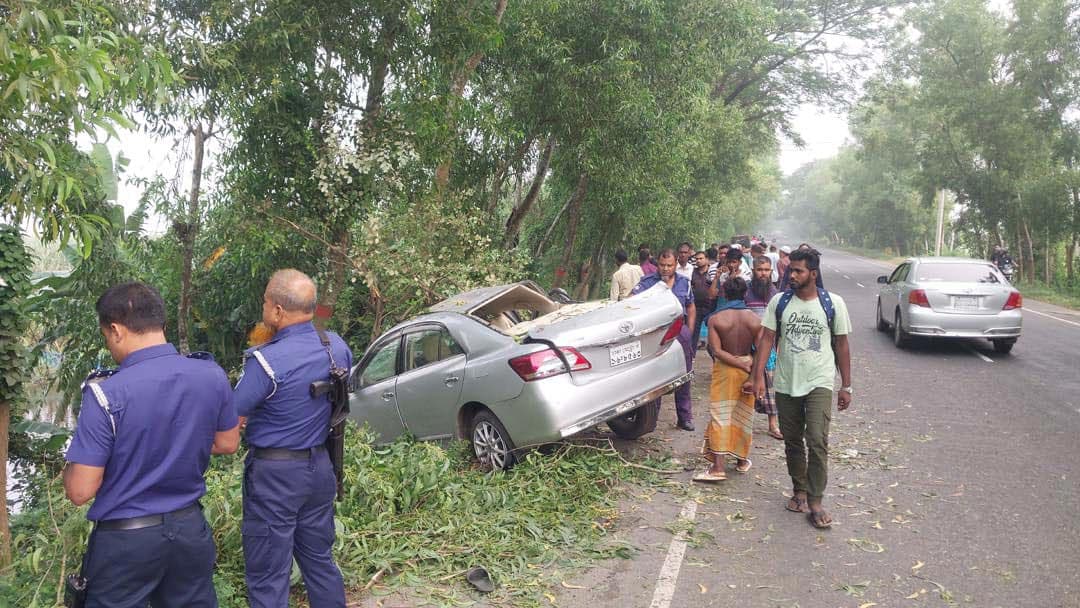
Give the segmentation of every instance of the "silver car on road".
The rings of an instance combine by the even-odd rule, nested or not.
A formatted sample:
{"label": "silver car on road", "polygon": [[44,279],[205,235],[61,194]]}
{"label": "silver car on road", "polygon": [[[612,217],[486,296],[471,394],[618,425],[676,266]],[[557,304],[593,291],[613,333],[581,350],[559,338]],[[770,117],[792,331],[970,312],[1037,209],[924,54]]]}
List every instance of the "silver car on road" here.
{"label": "silver car on road", "polygon": [[1023,300],[1019,291],[1011,285],[993,264],[985,260],[948,257],[917,257],[906,260],[889,275],[877,277],[880,288],[877,303],[877,328],[881,331],[892,329],[894,343],[899,347],[907,346],[913,336],[944,338],[982,338],[990,340],[998,353],[1009,353],[1021,334]]}
{"label": "silver car on road", "polygon": [[684,320],[680,303],[663,283],[633,297],[617,302],[556,303],[531,281],[474,290],[448,299],[432,307],[429,312],[395,326],[375,340],[352,370],[350,404],[352,419],[369,425],[385,443],[408,431],[423,440],[469,438],[478,459],[488,467],[506,469],[514,464],[519,448],[554,442],[605,422],[621,437],[635,438],[655,429],[660,397],[690,380],[681,348],[673,344]]}

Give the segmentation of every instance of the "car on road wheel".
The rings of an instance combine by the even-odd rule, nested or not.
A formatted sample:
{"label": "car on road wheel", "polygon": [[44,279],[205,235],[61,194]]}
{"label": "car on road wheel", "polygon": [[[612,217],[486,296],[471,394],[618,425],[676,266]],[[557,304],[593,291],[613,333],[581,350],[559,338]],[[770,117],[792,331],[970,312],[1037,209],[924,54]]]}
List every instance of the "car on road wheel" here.
{"label": "car on road wheel", "polygon": [[655,429],[660,398],[690,380],[682,350],[675,342],[684,322],[681,304],[663,283],[622,302],[558,302],[531,281],[474,290],[452,297],[430,308],[429,312],[392,327],[371,344],[352,371],[350,383],[350,417],[375,431],[378,443],[387,443],[407,432],[422,440],[468,439],[480,464],[495,469],[510,469],[522,449],[555,442],[606,422],[618,436],[633,440]]}
{"label": "car on road wheel", "polygon": [[876,309],[876,326],[879,331],[892,330],[894,344],[901,349],[917,337],[950,338],[980,338],[990,340],[997,353],[1008,354],[1021,335],[1023,298],[994,265],[985,260],[951,257],[916,257],[904,261],[890,274],[877,277],[880,285]]}

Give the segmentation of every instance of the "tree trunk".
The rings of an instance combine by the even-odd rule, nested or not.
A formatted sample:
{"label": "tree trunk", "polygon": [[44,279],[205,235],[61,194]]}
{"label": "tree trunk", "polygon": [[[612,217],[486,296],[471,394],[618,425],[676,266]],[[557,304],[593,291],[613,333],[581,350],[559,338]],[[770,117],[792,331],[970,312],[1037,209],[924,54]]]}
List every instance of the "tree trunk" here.
{"label": "tree trunk", "polygon": [[587,172],[582,172],[568,207],[567,236],[564,251],[553,282],[553,289],[560,287],[565,276],[567,267],[573,253],[580,214],[581,205],[586,193],[589,179]]}
{"label": "tree trunk", "polygon": [[510,157],[500,164],[492,181],[492,191],[485,211],[489,215],[494,214],[498,207],[502,192],[502,187],[506,177],[509,168],[519,163],[531,146],[534,140],[533,136],[527,136]]}
{"label": "tree trunk", "polygon": [[[463,98],[464,92],[469,79],[484,56],[484,51],[475,51],[466,61],[463,67],[455,73],[451,85],[447,119],[450,133],[455,132],[454,115],[457,103]],[[436,191],[440,193],[444,192],[449,183],[452,160],[452,154],[448,153],[445,160],[437,166],[435,173],[435,179]],[[500,24],[507,5],[508,0],[495,0],[494,12],[496,24]]]}
{"label": "tree trunk", "polygon": [[1065,259],[1068,285],[1072,286],[1074,279],[1074,258],[1078,240],[1078,235],[1074,232],[1066,243],[1066,250]]}
{"label": "tree trunk", "polygon": [[520,204],[515,206],[507,220],[503,244],[505,249],[512,249],[516,244],[518,234],[523,220],[528,213],[538,197],[547,174],[555,143],[555,136],[550,136],[539,159],[535,175],[530,188],[524,199]]}
{"label": "tree trunk", "polygon": [[534,258],[539,257],[546,250],[545,247],[555,228],[557,226],[562,215],[570,205],[574,198],[574,194],[572,194],[556,214],[544,235],[538,243],[533,253]]}
{"label": "tree trunk", "polygon": [[1028,259],[1029,267],[1028,265],[1027,276],[1031,282],[1036,282],[1036,275],[1034,253],[1034,249],[1029,227],[1025,219],[1022,224],[1027,244]]}
{"label": "tree trunk", "polygon": [[10,566],[12,560],[11,545],[11,539],[7,503],[7,471],[9,440],[9,432],[11,408],[9,403],[0,402],[0,462],[4,465],[0,471],[0,497],[4,498],[0,510],[0,571]]}
{"label": "tree trunk", "polygon": [[200,216],[199,206],[206,139],[213,124],[204,131],[202,123],[197,121],[189,128],[194,140],[194,148],[191,187],[185,221],[176,223],[177,230],[182,252],[181,282],[179,299],[177,323],[178,346],[182,354],[190,353],[189,338],[189,321],[191,314],[192,288],[192,270],[195,240],[197,235]]}

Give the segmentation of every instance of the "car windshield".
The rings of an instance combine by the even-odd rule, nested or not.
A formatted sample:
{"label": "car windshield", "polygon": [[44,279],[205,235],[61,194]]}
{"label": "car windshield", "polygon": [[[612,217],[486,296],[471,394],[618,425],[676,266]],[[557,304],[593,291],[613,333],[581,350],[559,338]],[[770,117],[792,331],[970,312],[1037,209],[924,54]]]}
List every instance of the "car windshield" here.
{"label": "car windshield", "polygon": [[1000,283],[997,275],[992,266],[980,264],[954,263],[927,263],[918,265],[918,273],[917,282],[956,282],[979,283]]}

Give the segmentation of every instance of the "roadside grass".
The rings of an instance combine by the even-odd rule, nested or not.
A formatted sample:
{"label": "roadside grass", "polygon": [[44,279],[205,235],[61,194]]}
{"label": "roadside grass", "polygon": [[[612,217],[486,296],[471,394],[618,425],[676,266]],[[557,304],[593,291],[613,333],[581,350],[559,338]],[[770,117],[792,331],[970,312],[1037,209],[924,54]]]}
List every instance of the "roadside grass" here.
{"label": "roadside grass", "polygon": [[[347,432],[345,497],[337,503],[335,555],[353,601],[366,593],[386,594],[404,586],[436,605],[459,605],[479,598],[463,581],[466,569],[480,564],[489,571],[498,588],[484,600],[494,605],[538,606],[546,602],[543,593],[559,583],[552,571],[581,569],[596,560],[616,557],[631,558],[635,549],[611,535],[617,516],[617,487],[622,481],[663,484],[656,473],[622,459],[615,451],[593,445],[560,444],[545,454],[530,451],[510,473],[481,471],[473,466],[465,441],[446,447],[403,439],[388,446],[374,447],[369,432],[352,428]],[[59,476],[49,480],[42,502],[16,517],[13,523],[15,566],[0,579],[0,605],[34,608],[61,605],[63,577],[76,569],[90,530],[83,508],[75,508],[64,498]],[[208,491],[202,502],[219,549],[215,583],[221,608],[246,607],[241,541],[243,456],[215,457],[207,476]],[[301,581],[295,565],[292,583]]]}
{"label": "roadside grass", "polygon": [[1017,284],[1017,286],[1025,298],[1048,303],[1074,310],[1080,310],[1080,288],[1074,288],[1070,290],[1066,288],[1058,288],[1041,284],[1025,283]]}

